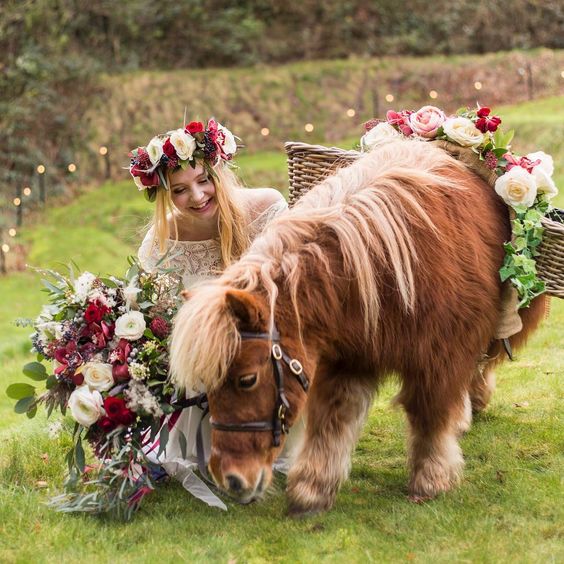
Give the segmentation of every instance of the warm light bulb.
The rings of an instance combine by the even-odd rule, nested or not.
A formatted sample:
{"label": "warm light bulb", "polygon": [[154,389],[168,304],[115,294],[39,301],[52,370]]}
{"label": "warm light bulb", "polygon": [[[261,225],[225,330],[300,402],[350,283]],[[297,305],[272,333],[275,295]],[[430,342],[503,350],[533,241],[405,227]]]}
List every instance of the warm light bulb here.
{"label": "warm light bulb", "polygon": [[385,100],[388,102],[393,102],[394,100],[394,96],[392,94],[388,94],[385,96]]}
{"label": "warm light bulb", "polygon": [[72,173],[76,171],[77,168],[75,164],[74,163],[70,163],[67,168],[68,168],[68,171]]}
{"label": "warm light bulb", "polygon": [[474,84],[474,88],[477,90],[481,90],[482,88],[482,83],[480,81],[476,81]]}
{"label": "warm light bulb", "polygon": [[433,90],[432,89],[429,93],[429,97],[433,99],[435,99],[439,96],[438,95],[437,91]]}
{"label": "warm light bulb", "polygon": [[3,244],[2,246],[2,250],[4,253],[8,253],[10,250],[10,248],[8,244]]}
{"label": "warm light bulb", "polygon": [[13,202],[15,206],[20,206],[21,204],[21,199],[19,197],[15,197],[17,198],[14,198]]}
{"label": "warm light bulb", "polygon": [[268,136],[270,132],[268,128],[265,127],[261,129],[261,135],[266,137],[267,136]]}
{"label": "warm light bulb", "polygon": [[356,111],[352,108],[349,108],[346,113],[348,117],[354,117],[356,115]]}
{"label": "warm light bulb", "polygon": [[26,197],[27,196],[31,195],[32,191],[30,187],[26,187],[23,189],[23,193]]}
{"label": "warm light bulb", "polygon": [[105,146],[100,146],[99,151],[100,155],[105,156],[108,152],[108,148]]}
{"label": "warm light bulb", "polygon": [[304,128],[306,132],[312,132],[314,129],[314,125],[310,123],[306,123],[308,124],[305,124]]}
{"label": "warm light bulb", "polygon": [[11,237],[15,237],[16,235],[16,229],[12,228],[11,227],[8,231],[8,233]]}
{"label": "warm light bulb", "polygon": [[36,169],[39,174],[44,174],[46,170],[46,167],[43,165],[41,164],[37,166],[37,169]]}

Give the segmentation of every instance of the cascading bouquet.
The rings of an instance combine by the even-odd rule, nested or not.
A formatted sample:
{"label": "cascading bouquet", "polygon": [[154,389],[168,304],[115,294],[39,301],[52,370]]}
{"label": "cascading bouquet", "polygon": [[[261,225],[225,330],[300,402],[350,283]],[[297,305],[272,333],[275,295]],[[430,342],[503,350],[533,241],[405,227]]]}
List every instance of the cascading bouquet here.
{"label": "cascading bouquet", "polygon": [[[64,493],[52,499],[48,505],[65,512],[105,513],[129,520],[144,496],[154,488],[153,472],[158,468],[146,457],[152,446],[158,444],[159,454],[165,449],[168,438],[168,425],[163,423],[165,415],[175,411],[170,401],[175,391],[167,381],[168,365],[167,338],[171,328],[171,322],[180,302],[181,280],[172,272],[145,273],[134,259],[129,259],[130,266],[124,278],[99,278],[88,271],[76,276],[71,265],[68,277],[50,270],[39,271],[47,277],[42,281],[49,295],[49,302],[36,320],[24,323],[34,328],[31,338],[38,360],[23,367],[24,374],[45,386],[44,392],[29,383],[16,383],[8,387],[7,395],[16,400],[15,411],[33,418],[39,406],[45,406],[48,415],[58,409],[64,416],[68,409],[75,422],[72,448],[67,456],[69,474]],[[99,462],[89,467],[86,463],[84,440],[90,444]]]}
{"label": "cascading bouquet", "polygon": [[512,240],[503,244],[506,254],[500,273],[501,281],[509,280],[516,290],[519,300],[518,307],[527,307],[533,298],[544,292],[545,284],[537,275],[535,258],[542,240],[543,229],[541,221],[552,209],[550,201],[558,192],[553,180],[554,164],[551,156],[541,151],[522,156],[513,153],[510,146],[515,132],[511,131],[504,134],[500,128],[501,118],[492,114],[489,107],[460,108],[454,116],[448,116],[438,107],[427,105],[418,110],[387,111],[386,121],[371,120],[365,124],[366,133],[361,140],[361,149],[369,149],[389,137],[406,137],[429,141],[441,141],[472,150],[484,166],[486,173],[480,175],[492,183],[496,192],[512,210]]}

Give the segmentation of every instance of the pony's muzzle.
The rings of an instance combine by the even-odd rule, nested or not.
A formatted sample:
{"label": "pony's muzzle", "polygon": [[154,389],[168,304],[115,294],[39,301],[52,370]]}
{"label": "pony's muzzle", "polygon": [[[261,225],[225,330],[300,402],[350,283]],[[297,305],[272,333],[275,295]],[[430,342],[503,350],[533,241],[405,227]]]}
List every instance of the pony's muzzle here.
{"label": "pony's muzzle", "polygon": [[217,464],[216,460],[211,460],[209,467],[212,476],[217,485],[231,497],[236,501],[243,504],[247,504],[260,498],[269,484],[268,473],[265,468],[256,468],[252,469],[248,467],[238,468],[231,464]]}

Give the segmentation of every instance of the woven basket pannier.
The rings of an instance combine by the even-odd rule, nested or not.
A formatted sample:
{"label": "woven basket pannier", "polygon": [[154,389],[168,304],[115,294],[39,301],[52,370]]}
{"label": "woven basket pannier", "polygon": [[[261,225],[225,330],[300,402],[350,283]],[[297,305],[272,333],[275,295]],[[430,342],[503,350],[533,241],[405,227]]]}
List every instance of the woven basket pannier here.
{"label": "woven basket pannier", "polygon": [[[304,193],[340,168],[350,165],[362,155],[357,151],[288,141],[285,145],[288,160],[289,182],[289,203],[291,207]],[[537,268],[539,276],[545,283],[547,293],[557,297],[564,298],[564,210],[556,209],[541,221],[544,228],[543,241],[540,248],[540,255],[537,259]]]}

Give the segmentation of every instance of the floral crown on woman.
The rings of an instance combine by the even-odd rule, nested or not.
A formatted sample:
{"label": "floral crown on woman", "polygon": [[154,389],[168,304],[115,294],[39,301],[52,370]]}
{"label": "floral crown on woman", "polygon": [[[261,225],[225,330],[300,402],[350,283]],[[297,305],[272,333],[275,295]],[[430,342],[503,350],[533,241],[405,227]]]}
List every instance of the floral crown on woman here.
{"label": "floral crown on woman", "polygon": [[139,147],[128,153],[131,159],[129,170],[139,190],[145,190],[154,196],[156,189],[161,186],[168,190],[166,170],[175,171],[181,168],[185,169],[189,166],[195,168],[197,160],[203,161],[204,165],[211,171],[221,160],[230,161],[237,150],[236,137],[224,126],[212,118],[208,120],[207,124],[197,121],[192,121],[182,128],[157,135],[150,140],[146,147]]}

